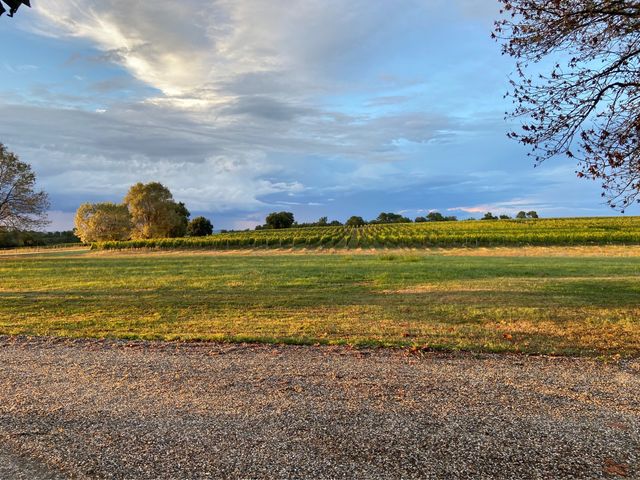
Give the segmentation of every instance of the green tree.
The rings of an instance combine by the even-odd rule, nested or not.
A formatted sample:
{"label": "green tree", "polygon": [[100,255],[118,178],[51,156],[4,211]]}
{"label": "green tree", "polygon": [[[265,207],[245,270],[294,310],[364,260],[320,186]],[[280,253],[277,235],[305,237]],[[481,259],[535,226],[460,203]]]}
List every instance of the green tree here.
{"label": "green tree", "polygon": [[268,215],[265,220],[266,226],[270,227],[268,228],[279,229],[290,228],[294,223],[294,214],[290,212],[281,211],[283,212],[273,212]]}
{"label": "green tree", "polygon": [[132,227],[132,239],[160,238],[180,236],[185,234],[188,221],[188,211],[183,204],[175,202],[169,189],[160,183],[152,182],[147,184],[137,183],[129,189],[124,201],[131,215]]}
{"label": "green tree", "polygon": [[29,164],[23,162],[13,153],[7,150],[5,146],[0,143],[0,229],[9,230],[24,230],[42,227],[47,224],[46,213],[49,207],[48,197],[45,191],[36,191],[36,177]]}
{"label": "green tree", "polygon": [[499,218],[495,216],[490,212],[487,212],[481,219],[482,220],[496,220]]}
{"label": "green tree", "polygon": [[317,226],[327,226],[328,224],[328,217],[324,216],[322,218],[321,216],[317,223]]}
{"label": "green tree", "polygon": [[428,221],[445,221],[446,219],[442,214],[436,211],[431,211],[426,217]]}
{"label": "green tree", "polygon": [[175,218],[175,223],[169,234],[169,237],[184,237],[187,233],[189,221],[190,213],[183,202],[177,202],[174,207],[176,217]]}
{"label": "green tree", "polygon": [[539,217],[536,211],[530,211],[526,214],[528,218],[534,219],[539,218]]}
{"label": "green tree", "polygon": [[108,203],[82,204],[78,209],[75,216],[75,227],[74,232],[83,242],[88,243],[100,241],[109,241],[126,240],[130,238],[132,226],[129,211],[126,205],[120,205]]}
{"label": "green tree", "polygon": [[366,225],[367,222],[360,216],[351,216],[345,223],[346,226],[354,227],[358,227]]}
{"label": "green tree", "polygon": [[499,214],[499,219],[504,220],[512,218],[510,216],[505,214],[501,214],[500,216]]}
{"label": "green tree", "polygon": [[416,223],[421,223],[428,222],[428,219],[426,217],[422,216],[419,216],[414,219],[415,224]]}
{"label": "green tree", "polygon": [[213,226],[212,222],[208,219],[202,216],[198,216],[191,220],[188,225],[187,230],[187,235],[191,237],[207,236],[213,234]]}
{"label": "green tree", "polygon": [[394,213],[390,212],[381,212],[375,220],[370,223],[382,224],[393,223],[411,223],[411,219],[410,219],[399,214]]}
{"label": "green tree", "polygon": [[516,216],[517,219],[523,219],[527,218],[527,215],[525,211],[519,211]]}

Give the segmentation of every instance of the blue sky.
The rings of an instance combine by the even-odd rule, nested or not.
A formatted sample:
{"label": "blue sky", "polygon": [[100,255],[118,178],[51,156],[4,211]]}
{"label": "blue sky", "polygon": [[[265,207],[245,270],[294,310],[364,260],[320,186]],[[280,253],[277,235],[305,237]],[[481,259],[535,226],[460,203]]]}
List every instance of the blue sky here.
{"label": "blue sky", "polygon": [[138,181],[161,181],[195,214],[210,216],[217,228],[251,228],[273,210],[292,210],[300,222],[325,217],[342,220],[353,214],[373,219],[380,211],[396,211],[412,217],[436,210],[463,218],[484,212],[507,213],[535,209],[544,216],[615,215],[602,201],[597,183],[575,179],[575,165],[561,157],[534,169],[525,149],[504,136],[511,126],[502,119],[509,105],[503,98],[514,62],[503,56],[489,35],[499,6],[495,0],[400,0],[375,2],[331,0],[199,0],[139,2],[120,0],[33,0],[33,9],[22,8],[14,19],[0,18],[0,39],[5,47],[0,65],[0,140],[32,165],[52,200],[51,229],[71,228],[74,210],[83,202],[120,201],[129,186]]}

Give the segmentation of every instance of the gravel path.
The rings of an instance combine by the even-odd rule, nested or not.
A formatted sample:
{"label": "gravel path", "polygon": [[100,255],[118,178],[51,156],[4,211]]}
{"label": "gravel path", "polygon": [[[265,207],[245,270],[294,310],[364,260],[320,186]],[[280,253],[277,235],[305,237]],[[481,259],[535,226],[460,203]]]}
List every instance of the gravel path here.
{"label": "gravel path", "polygon": [[347,348],[112,342],[33,339],[0,337],[0,465],[0,478],[56,479],[61,478],[176,479],[207,478],[523,478],[531,479],[640,478],[640,361],[607,364],[581,359],[485,355],[412,354],[393,350],[358,351]]}

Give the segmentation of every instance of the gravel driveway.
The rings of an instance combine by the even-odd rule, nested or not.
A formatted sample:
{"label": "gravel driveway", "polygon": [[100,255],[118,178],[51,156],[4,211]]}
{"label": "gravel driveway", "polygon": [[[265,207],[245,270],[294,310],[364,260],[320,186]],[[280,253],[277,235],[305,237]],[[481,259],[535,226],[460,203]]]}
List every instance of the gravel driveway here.
{"label": "gravel driveway", "polygon": [[393,350],[354,350],[343,347],[306,347],[55,340],[0,337],[0,478],[56,479],[60,478],[177,479],[206,478],[516,478],[536,479],[595,478],[640,478],[640,361],[606,364],[583,359],[457,354],[416,354]]}

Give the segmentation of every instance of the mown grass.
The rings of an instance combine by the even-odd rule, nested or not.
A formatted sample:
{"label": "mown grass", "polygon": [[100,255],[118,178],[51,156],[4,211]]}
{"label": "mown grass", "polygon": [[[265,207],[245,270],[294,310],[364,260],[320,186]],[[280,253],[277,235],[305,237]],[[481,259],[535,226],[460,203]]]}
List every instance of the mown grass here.
{"label": "mown grass", "polygon": [[133,339],[246,341],[398,346],[413,345],[436,349],[604,356],[638,356],[640,352],[640,257],[585,257],[445,256],[428,252],[369,255],[206,255],[100,254],[63,252],[0,258],[0,334],[49,335],[71,337],[112,337]]}

